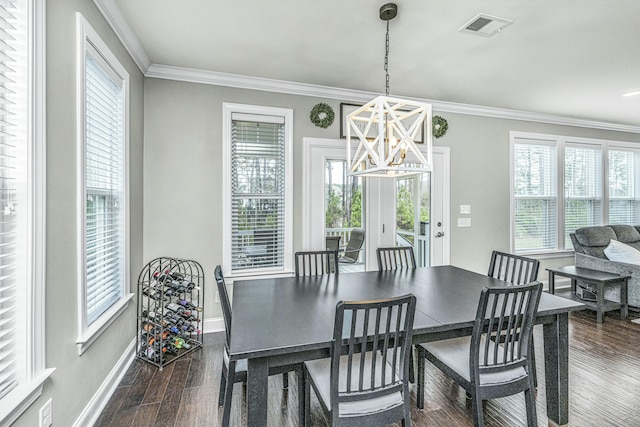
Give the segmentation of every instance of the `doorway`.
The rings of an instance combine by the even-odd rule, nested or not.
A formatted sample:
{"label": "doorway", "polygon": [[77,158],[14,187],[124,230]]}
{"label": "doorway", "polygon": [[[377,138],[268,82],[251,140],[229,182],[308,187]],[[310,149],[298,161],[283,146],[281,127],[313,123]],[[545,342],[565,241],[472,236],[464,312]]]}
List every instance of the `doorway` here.
{"label": "doorway", "polygon": [[448,224],[449,212],[449,149],[445,147],[434,147],[434,171],[428,174],[393,179],[385,178],[358,178],[347,176],[346,145],[344,140],[304,138],[303,153],[303,250],[325,249],[327,236],[340,235],[343,248],[348,243],[351,231],[359,229],[364,230],[364,241],[357,261],[349,265],[341,264],[341,271],[377,270],[376,249],[385,246],[412,245],[419,266],[448,264],[449,260]]}

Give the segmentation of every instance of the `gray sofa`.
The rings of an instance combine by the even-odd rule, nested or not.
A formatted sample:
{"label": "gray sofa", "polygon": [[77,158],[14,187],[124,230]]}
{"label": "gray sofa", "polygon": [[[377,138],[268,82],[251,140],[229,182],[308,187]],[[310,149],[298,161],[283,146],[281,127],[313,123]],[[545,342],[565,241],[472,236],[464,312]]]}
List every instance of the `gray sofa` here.
{"label": "gray sofa", "polygon": [[[609,260],[604,253],[604,249],[609,245],[610,240],[614,239],[640,250],[640,226],[622,225],[609,225],[607,226],[597,226],[580,228],[570,235],[575,251],[575,266],[580,267],[620,274],[628,274],[632,276],[628,283],[628,304],[634,308],[640,309],[640,265],[617,262]],[[619,301],[619,289],[611,289],[606,292],[606,298]]]}

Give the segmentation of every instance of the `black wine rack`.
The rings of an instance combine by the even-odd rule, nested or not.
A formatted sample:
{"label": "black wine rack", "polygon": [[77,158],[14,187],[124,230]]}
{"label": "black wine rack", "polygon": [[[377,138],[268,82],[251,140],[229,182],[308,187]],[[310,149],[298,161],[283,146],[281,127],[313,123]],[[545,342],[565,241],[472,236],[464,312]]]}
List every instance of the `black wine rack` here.
{"label": "black wine rack", "polygon": [[202,347],[203,341],[202,329],[204,292],[204,273],[200,264],[195,261],[164,257],[160,257],[149,262],[141,271],[138,280],[137,305],[137,358],[157,366],[162,370],[164,366]]}

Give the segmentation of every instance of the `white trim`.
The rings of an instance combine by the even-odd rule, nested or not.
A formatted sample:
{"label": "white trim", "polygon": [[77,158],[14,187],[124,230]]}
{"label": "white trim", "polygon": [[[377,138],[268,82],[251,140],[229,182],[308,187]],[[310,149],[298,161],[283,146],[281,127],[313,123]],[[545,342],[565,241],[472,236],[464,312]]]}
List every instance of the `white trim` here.
{"label": "white trim", "polygon": [[95,4],[115,33],[136,64],[144,75],[151,66],[151,62],[148,56],[137,37],[126,21],[120,10],[113,0],[94,0]]}
{"label": "white trim", "polygon": [[134,338],[127,347],[124,352],[88,403],[74,423],[72,427],[77,427],[90,426],[94,425],[129,368],[132,363],[135,359],[135,355],[136,339]]}
{"label": "white trim", "polygon": [[38,397],[42,394],[43,384],[54,372],[55,368],[40,371],[37,376],[27,383],[20,385],[14,389],[7,395],[2,398],[2,406],[0,410],[0,425],[9,426],[21,416]]}
{"label": "white trim", "polygon": [[[76,66],[77,154],[77,207],[79,215],[77,223],[78,247],[78,322],[77,326],[78,336],[76,342],[78,346],[78,354],[81,355],[127,307],[134,294],[128,293],[130,286],[130,239],[129,232],[130,228],[129,175],[129,74],[97,33],[80,13],[76,11]],[[121,80],[124,100],[123,107],[123,171],[124,190],[123,203],[124,207],[123,254],[124,263],[123,270],[122,296],[120,300],[104,313],[91,326],[87,326],[86,291],[86,267],[85,256],[86,252],[85,219],[86,206],[84,170],[85,166],[84,158],[85,142],[85,111],[84,107],[85,87],[85,59],[87,51],[99,53],[101,65],[108,67],[108,72],[113,75],[115,80]]]}
{"label": "white trim", "polygon": [[211,333],[220,332],[224,331],[225,327],[224,326],[224,319],[221,317],[212,318],[204,319],[203,326],[202,330],[203,334]]}
{"label": "white trim", "polygon": [[[450,185],[451,181],[450,176],[450,147],[434,146],[432,152],[442,154],[444,162],[444,167],[442,171],[442,184],[443,188],[442,195],[443,199],[442,203],[443,227],[443,249],[442,253],[443,257],[443,265],[447,265],[450,264],[451,246],[451,221],[452,221],[450,209]],[[435,233],[431,232],[431,238],[431,248],[435,247],[434,241],[435,239]],[[435,184],[434,179],[431,179],[431,186]],[[432,186],[431,193],[432,195],[435,191]],[[433,256],[433,250],[431,250],[431,256]],[[431,265],[433,265],[431,259],[430,261]]]}
{"label": "white trim", "polygon": [[273,269],[257,269],[253,271],[244,271],[233,274],[231,266],[231,250],[223,249],[223,261],[222,266],[226,276],[231,278],[241,276],[284,274],[289,274],[293,272],[293,170],[293,134],[294,114],[292,109],[231,103],[223,102],[222,115],[222,154],[223,234],[223,248],[230,248],[231,242],[231,217],[230,213],[231,205],[231,136],[232,114],[237,113],[256,115],[279,116],[284,118],[285,141],[285,219],[284,232],[285,236],[284,253],[284,263],[283,268]]}

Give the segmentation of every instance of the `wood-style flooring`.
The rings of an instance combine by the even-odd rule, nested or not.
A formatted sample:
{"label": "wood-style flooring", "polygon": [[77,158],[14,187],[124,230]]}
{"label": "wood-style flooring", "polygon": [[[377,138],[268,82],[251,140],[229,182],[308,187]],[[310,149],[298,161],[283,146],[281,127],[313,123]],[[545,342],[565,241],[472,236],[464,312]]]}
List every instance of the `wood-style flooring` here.
{"label": "wood-style flooring", "polygon": [[[620,320],[616,313],[607,313],[604,324],[596,325],[594,312],[586,311],[570,314],[570,352],[569,356],[570,426],[581,427],[640,427],[640,326],[628,320]],[[107,427],[179,426],[184,427],[219,426],[222,412],[217,406],[222,357],[223,333],[205,335],[203,348],[168,366],[161,372],[156,367],[137,360],[132,365],[97,421],[96,426]],[[466,393],[427,362],[425,410],[420,411],[415,408],[415,386],[412,386],[412,425],[417,426],[465,427],[473,425],[470,402],[464,397]],[[289,390],[282,390],[282,375],[270,377],[268,426],[297,426],[297,394],[295,378],[291,377]],[[527,425],[523,393],[510,397],[488,401],[485,407],[485,426],[515,427]],[[547,426],[544,379],[544,353],[541,330],[538,325],[535,332],[538,374],[537,411],[539,426]],[[236,383],[233,400],[231,426],[245,426],[246,409],[243,386]],[[312,399],[312,425],[327,426],[314,395]],[[632,312],[630,318],[638,318],[640,314]]]}

